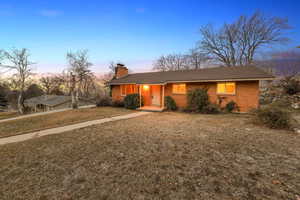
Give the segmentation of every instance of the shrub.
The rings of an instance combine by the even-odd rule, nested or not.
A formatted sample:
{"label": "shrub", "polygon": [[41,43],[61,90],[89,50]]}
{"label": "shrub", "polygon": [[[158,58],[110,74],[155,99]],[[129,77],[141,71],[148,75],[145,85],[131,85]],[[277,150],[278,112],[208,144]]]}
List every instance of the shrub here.
{"label": "shrub", "polygon": [[210,104],[209,99],[209,97],[207,93],[207,89],[196,89],[188,92],[187,98],[188,102],[188,110],[194,111],[197,112],[204,112],[205,108]]}
{"label": "shrub", "polygon": [[280,98],[282,99],[277,99],[273,102],[269,104],[272,106],[273,106],[281,108],[286,109],[290,107],[291,103],[288,98]]}
{"label": "shrub", "polygon": [[287,77],[282,80],[281,81],[281,85],[285,93],[289,95],[293,95],[298,93],[299,91],[300,93],[300,81],[295,79],[296,78],[291,77]]}
{"label": "shrub", "polygon": [[116,100],[112,102],[112,106],[115,107],[124,107],[124,102],[119,100]]}
{"label": "shrub", "polygon": [[171,96],[166,96],[165,99],[165,105],[168,111],[169,110],[173,111],[177,110],[177,106],[175,101],[174,100]]}
{"label": "shrub", "polygon": [[110,106],[112,105],[111,98],[107,96],[103,96],[105,97],[101,97],[97,98],[96,103],[96,105],[97,107]]}
{"label": "shrub", "polygon": [[233,101],[232,100],[226,104],[225,109],[227,112],[233,112],[236,108],[237,110],[237,104]]}
{"label": "shrub", "polygon": [[278,107],[274,106],[265,106],[267,107],[257,109],[254,111],[255,117],[255,121],[259,123],[261,123],[271,128],[278,129],[286,129],[291,127],[291,117],[289,112],[283,110]]}
{"label": "shrub", "polygon": [[130,109],[136,109],[140,107],[140,98],[139,94],[135,93],[136,94],[128,94],[124,99],[124,104],[125,108]]}
{"label": "shrub", "polygon": [[216,104],[209,104],[203,108],[202,112],[208,114],[216,114],[220,113],[220,109],[218,105]]}

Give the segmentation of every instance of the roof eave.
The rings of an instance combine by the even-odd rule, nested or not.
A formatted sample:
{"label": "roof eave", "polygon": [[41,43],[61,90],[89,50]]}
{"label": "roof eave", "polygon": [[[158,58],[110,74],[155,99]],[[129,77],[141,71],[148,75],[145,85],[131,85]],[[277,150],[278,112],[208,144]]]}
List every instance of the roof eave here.
{"label": "roof eave", "polygon": [[139,85],[146,84],[160,85],[164,85],[168,83],[172,83],[187,82],[210,82],[227,81],[250,81],[269,80],[273,80],[276,78],[274,77],[263,77],[261,78],[245,78],[233,79],[235,78],[227,79],[212,79],[194,80],[170,80],[163,82],[142,82],[138,83],[134,82],[128,83],[111,83],[108,85],[120,85],[135,84]]}
{"label": "roof eave", "polygon": [[231,78],[233,79],[215,79],[199,80],[190,80],[186,81],[188,80],[174,81],[166,81],[166,83],[170,83],[183,82],[211,82],[226,81],[250,81],[265,80],[273,80],[276,78],[274,77],[272,78],[270,77],[266,78],[246,78],[240,79],[242,78],[237,79]]}

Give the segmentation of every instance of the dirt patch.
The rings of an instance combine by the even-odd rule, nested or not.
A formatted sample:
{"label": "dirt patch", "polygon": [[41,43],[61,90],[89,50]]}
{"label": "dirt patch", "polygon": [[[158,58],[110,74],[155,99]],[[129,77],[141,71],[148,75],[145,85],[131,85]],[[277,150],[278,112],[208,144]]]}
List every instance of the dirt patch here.
{"label": "dirt patch", "polygon": [[97,108],[87,108],[74,110],[70,110],[57,113],[47,114],[48,115],[37,116],[21,119],[5,122],[0,123],[0,138],[32,132],[43,130],[51,128],[59,127],[67,125],[74,124],[86,121],[116,116],[133,112],[133,111],[121,108],[105,107],[101,107]]}
{"label": "dirt patch", "polygon": [[175,113],[157,113],[137,118],[104,124],[75,131],[70,134],[51,136],[16,144],[7,145],[0,147],[1,164],[0,169],[0,196],[4,199],[170,199],[223,199],[295,199],[300,193],[300,157],[299,136],[287,131],[272,130],[250,124],[248,115],[198,115]]}

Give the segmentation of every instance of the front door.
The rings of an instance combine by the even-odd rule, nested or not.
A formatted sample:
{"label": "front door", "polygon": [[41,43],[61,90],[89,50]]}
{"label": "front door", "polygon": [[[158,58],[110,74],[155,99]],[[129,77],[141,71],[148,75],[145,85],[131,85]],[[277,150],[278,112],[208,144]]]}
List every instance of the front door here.
{"label": "front door", "polygon": [[155,106],[160,106],[161,104],[160,100],[161,98],[161,86],[159,85],[152,85],[151,91],[152,95],[152,105]]}

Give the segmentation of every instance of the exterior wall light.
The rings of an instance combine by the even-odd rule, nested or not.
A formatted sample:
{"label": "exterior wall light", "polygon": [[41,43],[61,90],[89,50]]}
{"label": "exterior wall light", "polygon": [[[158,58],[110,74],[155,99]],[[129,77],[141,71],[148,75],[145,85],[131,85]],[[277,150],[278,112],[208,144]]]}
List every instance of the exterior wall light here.
{"label": "exterior wall light", "polygon": [[149,85],[143,85],[143,89],[146,90],[148,90],[149,89]]}

